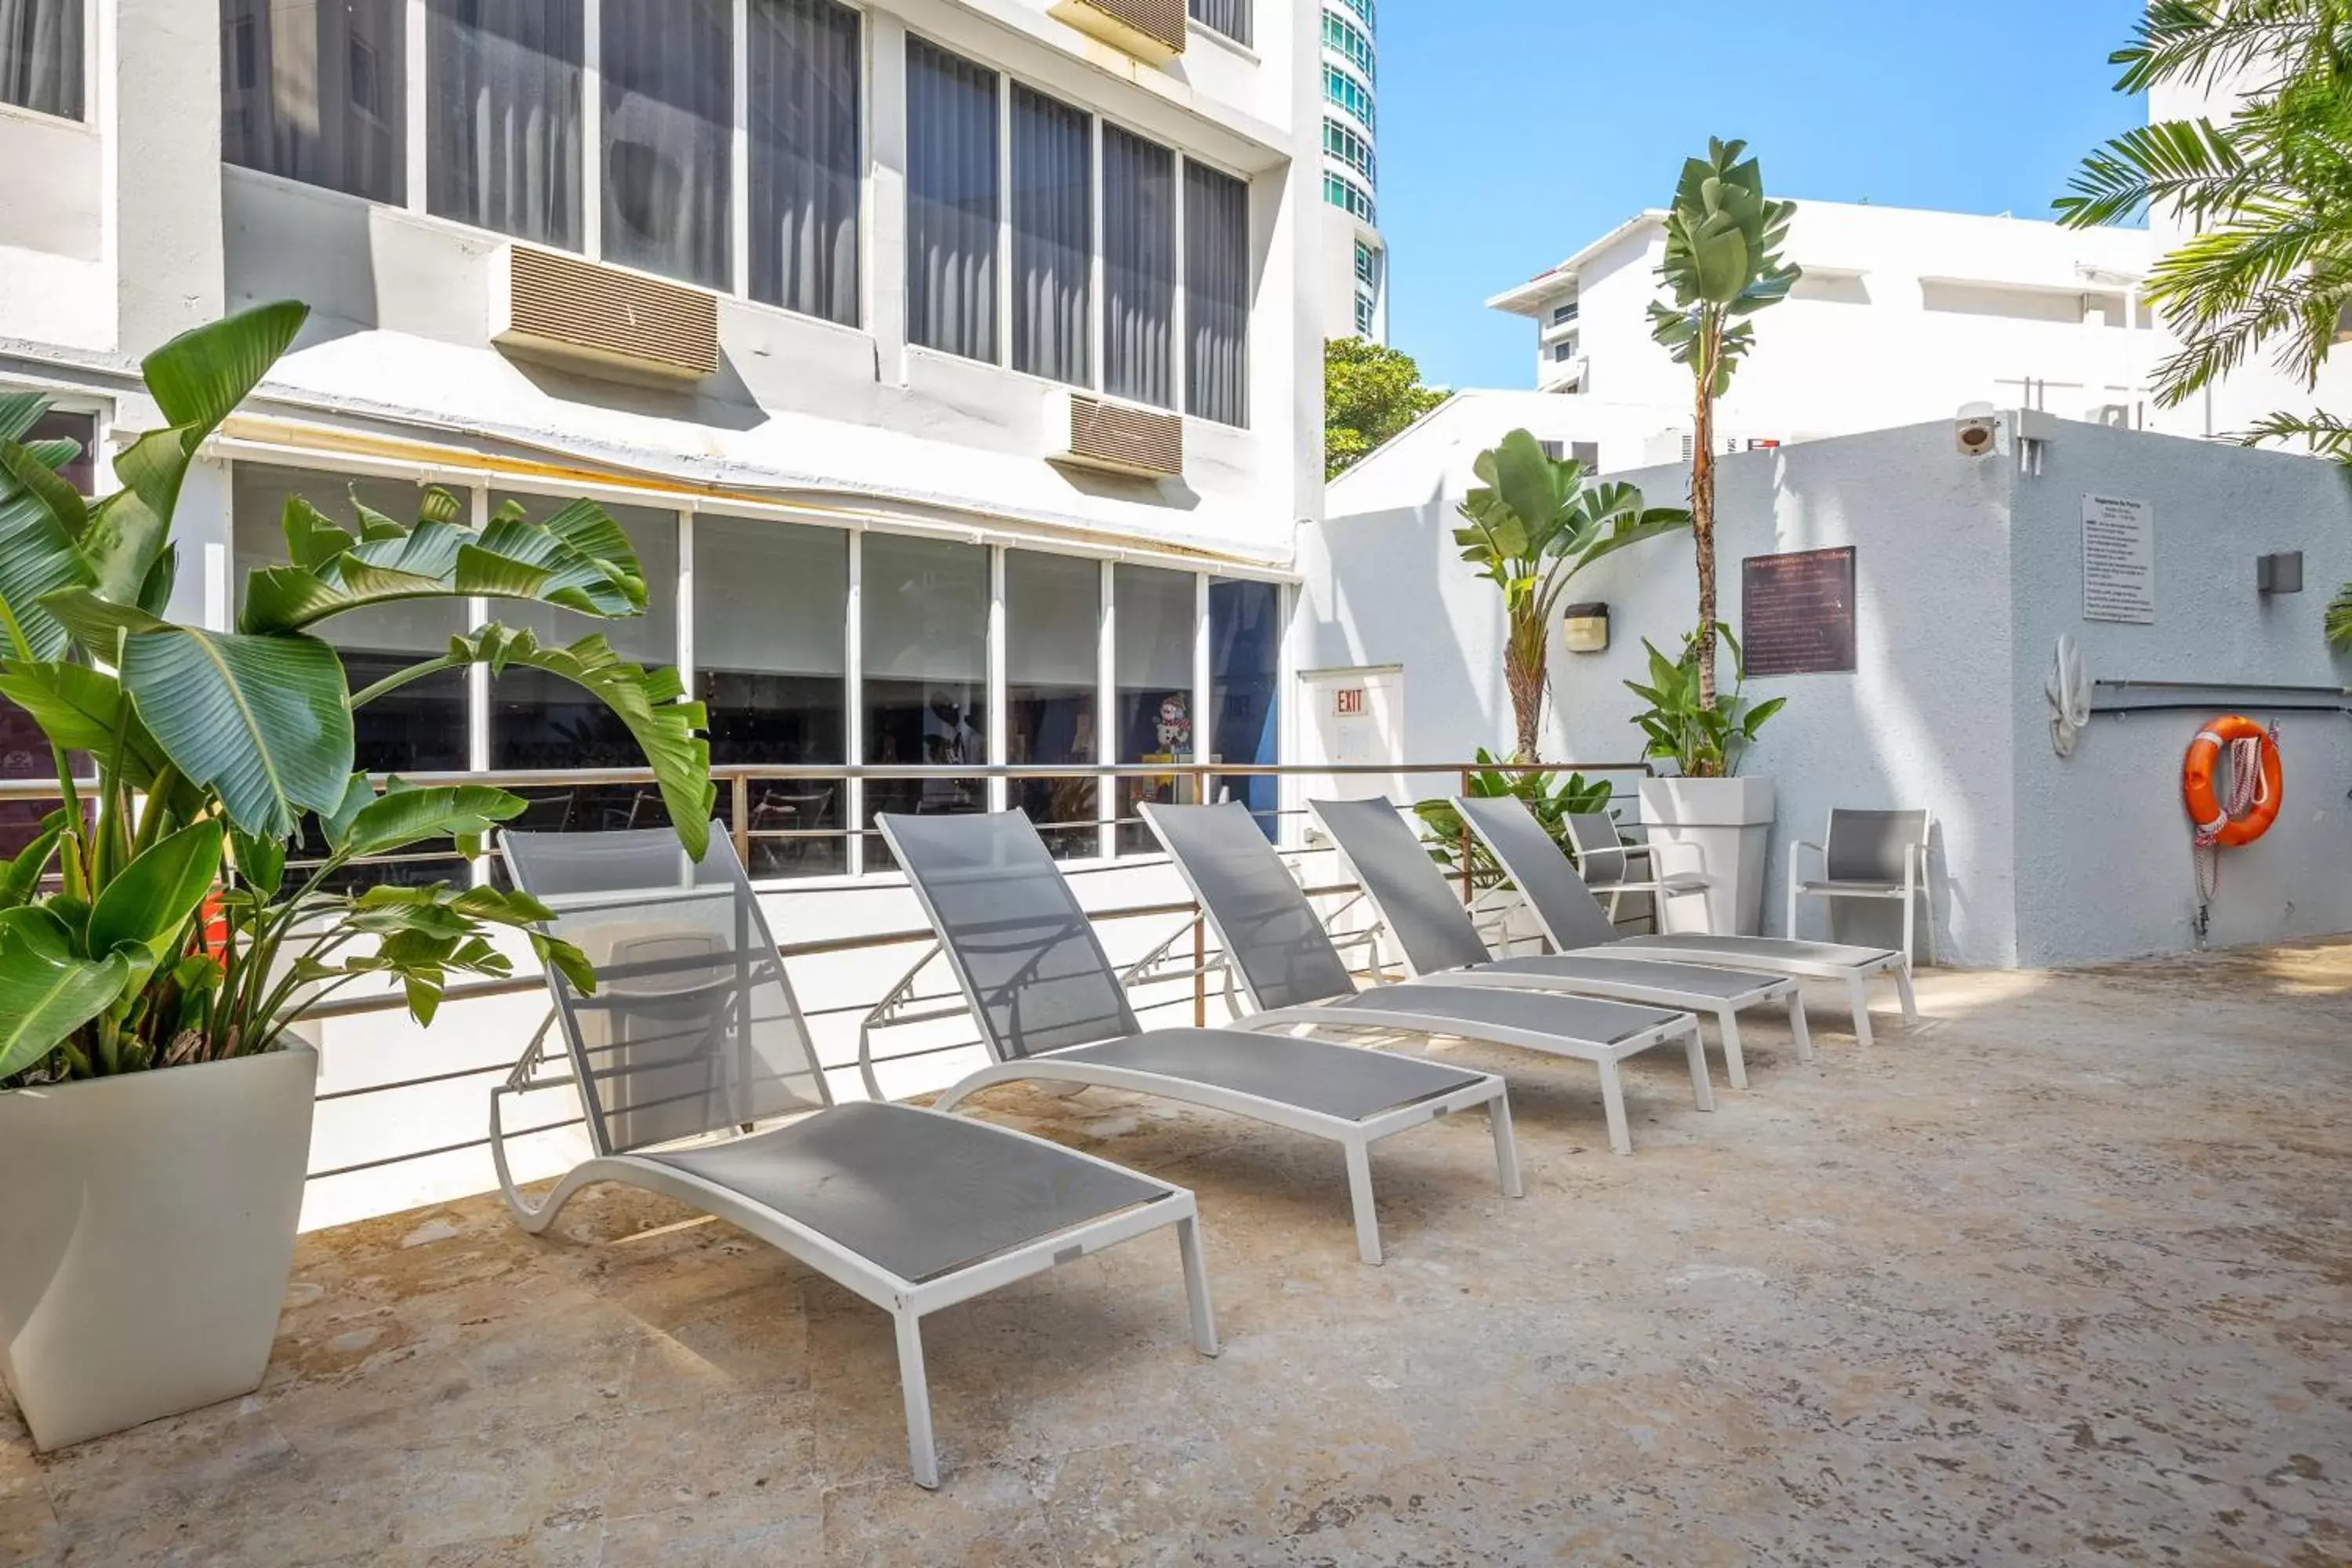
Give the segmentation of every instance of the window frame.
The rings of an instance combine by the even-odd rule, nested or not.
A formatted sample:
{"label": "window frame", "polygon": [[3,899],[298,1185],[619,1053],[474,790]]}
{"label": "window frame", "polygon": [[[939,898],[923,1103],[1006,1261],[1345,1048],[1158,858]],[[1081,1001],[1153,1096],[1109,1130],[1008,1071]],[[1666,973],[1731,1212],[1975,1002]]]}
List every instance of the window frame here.
{"label": "window frame", "polygon": [[75,126],[94,133],[101,129],[110,105],[100,102],[103,81],[99,68],[99,28],[111,24],[96,0],[79,0],[80,21],[79,37],[79,111],[70,115],[0,100],[0,116],[20,116],[52,126]]}

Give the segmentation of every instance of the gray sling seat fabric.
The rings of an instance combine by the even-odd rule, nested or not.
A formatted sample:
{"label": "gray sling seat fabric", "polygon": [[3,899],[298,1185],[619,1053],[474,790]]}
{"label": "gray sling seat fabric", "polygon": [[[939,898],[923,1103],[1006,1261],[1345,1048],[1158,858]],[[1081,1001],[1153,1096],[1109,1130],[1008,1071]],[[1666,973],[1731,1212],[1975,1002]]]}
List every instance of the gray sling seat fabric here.
{"label": "gray sling seat fabric", "polygon": [[1699,933],[1673,933],[1617,938],[1610,946],[1630,952],[1650,952],[1752,964],[1778,971],[1795,964],[1822,970],[1875,966],[1896,955],[1889,950],[1759,936],[1719,936]]}
{"label": "gray sling seat fabric", "polygon": [[728,1189],[744,1199],[784,1214],[909,1282],[922,1283],[1125,1208],[1163,1201],[1176,1191],[1168,1184],[1083,1159],[1050,1146],[1010,1138],[985,1124],[882,1104],[848,1104],[793,1125],[707,1147],[636,1156]]}
{"label": "gray sling seat fabric", "polygon": [[1566,856],[1524,805],[1516,799],[1457,799],[1454,803],[1470,826],[1512,879],[1553,946],[1572,958],[1591,958],[1598,949],[1614,957],[1698,963],[1788,977],[1833,978],[1846,984],[1857,1038],[1866,1046],[1871,1039],[1864,981],[1874,973],[1892,973],[1907,1021],[1917,1021],[1907,953],[1888,950],[1757,936],[1672,933],[1622,938]]}
{"label": "gray sling seat fabric", "polygon": [[1502,1186],[1510,1196],[1521,1194],[1505,1084],[1496,1076],[1405,1059],[1335,1043],[1227,1029],[1145,1031],[1083,908],[1030,820],[1019,812],[925,816],[881,814],[875,820],[934,930],[993,1062],[949,1089],[936,1103],[943,1110],[995,1084],[1034,1081],[1095,1086],[1160,1096],[1338,1142],[1346,1155],[1360,1258],[1375,1265],[1382,1258],[1369,1168],[1370,1144],[1457,1110],[1483,1107],[1488,1114]]}
{"label": "gray sling seat fabric", "polygon": [[1355,1122],[1476,1084],[1486,1076],[1412,1058],[1375,1053],[1314,1039],[1215,1029],[1152,1032],[1067,1051],[1055,1059],[1096,1063],[1235,1091]]}
{"label": "gray sling seat fabric", "polygon": [[1557,977],[1585,980],[1598,986],[1619,985],[1649,989],[1669,987],[1692,995],[1727,1001],[1752,994],[1757,989],[1757,977],[1753,973],[1688,964],[1580,955],[1572,960],[1549,955],[1495,960],[1480,967],[1482,973],[1500,978],[1524,977],[1538,981]]}
{"label": "gray sling seat fabric", "polygon": [[1430,1033],[1465,1032],[1473,1038],[1481,1026],[1536,1034],[1557,1035],[1611,1047],[1683,1022],[1678,1013],[1580,997],[1503,989],[1483,990],[1440,984],[1406,984],[1378,987],[1319,1005],[1343,1016],[1348,1011],[1402,1014],[1427,1020]]}
{"label": "gray sling seat fabric", "polygon": [[541,1202],[523,1196],[507,1163],[501,1100],[542,1086],[540,1037],[490,1103],[490,1146],[507,1203],[527,1231],[543,1235],[576,1194],[604,1182],[650,1191],[729,1221],[892,1314],[896,1329],[911,1467],[920,1485],[940,1484],[919,1329],[924,1315],[1118,1243],[1169,1227],[1178,1234],[1195,1348],[1211,1356],[1218,1350],[1192,1192],[1028,1135],[921,1109],[878,1104],[835,1105],[772,934],[723,825],[711,823],[708,852],[694,859],[670,829],[596,834],[508,833],[500,848],[518,889],[548,907],[547,933],[577,945],[599,973],[591,991],[549,963],[547,980],[595,1157],[572,1170]]}

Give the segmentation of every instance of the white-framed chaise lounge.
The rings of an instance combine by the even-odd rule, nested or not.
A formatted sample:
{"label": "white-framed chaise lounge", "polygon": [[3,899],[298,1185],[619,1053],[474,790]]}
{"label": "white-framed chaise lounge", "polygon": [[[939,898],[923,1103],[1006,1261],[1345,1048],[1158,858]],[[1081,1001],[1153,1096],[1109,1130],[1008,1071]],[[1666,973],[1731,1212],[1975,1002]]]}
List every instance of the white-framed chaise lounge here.
{"label": "white-framed chaise lounge", "polygon": [[[1038,1138],[940,1111],[877,1103],[834,1105],[776,946],[724,827],[712,824],[709,853],[696,863],[669,829],[592,834],[506,833],[500,847],[516,886],[555,911],[550,931],[581,947],[600,969],[597,990],[584,994],[551,964],[547,975],[571,1074],[543,1077],[545,1026],[490,1104],[491,1147],[507,1202],[528,1232],[542,1235],[580,1191],[605,1182],[646,1189],[730,1222],[886,1310],[894,1318],[912,1473],[926,1489],[940,1485],[920,1331],[923,1316],[1121,1242],[1171,1227],[1177,1234],[1195,1347],[1206,1356],[1218,1349],[1192,1193]],[[536,1203],[519,1191],[509,1166],[501,1106],[506,1097],[569,1082],[577,1087],[594,1154]]]}
{"label": "white-framed chaise lounge", "polygon": [[1619,937],[1573,867],[1521,801],[1497,798],[1455,801],[1468,824],[1509,877],[1551,946],[1570,956],[1610,955],[1632,960],[1689,963],[1775,975],[1836,980],[1846,986],[1856,1040],[1865,1047],[1872,1044],[1866,982],[1878,973],[1892,975],[1906,1023],[1916,1026],[1918,1015],[1909,956],[1905,952],[1780,938],[1685,932]]}
{"label": "white-framed chaise lounge", "polygon": [[1025,815],[877,816],[877,822],[940,940],[900,984],[904,989],[935,956],[945,955],[992,1061],[940,1095],[936,1106],[949,1110],[985,1089],[1013,1082],[1114,1089],[1159,1097],[1246,1118],[1338,1144],[1344,1152],[1360,1254],[1368,1265],[1382,1259],[1369,1159],[1370,1145],[1458,1111],[1483,1108],[1489,1118],[1500,1184],[1507,1195],[1522,1196],[1505,1082],[1496,1075],[1326,1041],[1233,1028],[1144,1031],[1083,910]]}
{"label": "white-framed chaise lounge", "polygon": [[[1795,979],[1703,963],[1643,962],[1582,946],[1575,952],[1496,958],[1471,913],[1431,858],[1426,846],[1391,801],[1376,799],[1308,803],[1397,946],[1409,974],[1429,984],[1557,992],[1686,1009],[1714,1016],[1722,1040],[1727,1077],[1736,1089],[1748,1088],[1738,1015],[1748,1008],[1785,1005],[1800,1060],[1811,1060],[1810,1035],[1800,986]],[[1467,816],[1494,801],[1459,801]],[[1592,909],[1601,929],[1614,934],[1596,900]]]}

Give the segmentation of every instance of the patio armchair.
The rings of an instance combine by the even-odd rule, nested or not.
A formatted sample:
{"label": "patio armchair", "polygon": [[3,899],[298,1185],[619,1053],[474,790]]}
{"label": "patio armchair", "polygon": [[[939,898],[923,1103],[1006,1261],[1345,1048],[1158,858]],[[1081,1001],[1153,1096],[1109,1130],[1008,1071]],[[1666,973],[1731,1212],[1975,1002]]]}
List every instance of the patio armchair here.
{"label": "patio armchair", "polygon": [[[1901,900],[1904,952],[1915,951],[1916,918],[1922,899],[1927,903],[1927,963],[1937,962],[1929,857],[1932,831],[1932,815],[1927,810],[1865,810],[1832,807],[1822,842],[1792,841],[1789,854],[1788,935],[1798,935],[1801,899]],[[1809,880],[1799,876],[1799,853],[1811,849],[1822,864],[1822,877]]]}
{"label": "patio armchair", "polygon": [[[1612,927],[1621,918],[1620,901],[1627,895],[1644,894],[1652,899],[1659,931],[1667,930],[1670,902],[1694,894],[1704,895],[1715,883],[1703,869],[1663,870],[1663,848],[1645,843],[1627,843],[1616,817],[1607,812],[1566,814],[1565,823],[1584,880],[1596,896],[1603,900]],[[1703,911],[1706,900],[1696,900]]]}
{"label": "patio armchair", "polygon": [[[500,847],[516,886],[556,911],[550,931],[579,947],[599,969],[593,994],[550,963],[553,1014],[490,1104],[490,1145],[505,1199],[526,1231],[542,1235],[583,1189],[604,1182],[648,1190],[736,1225],[893,1316],[911,1468],[920,1486],[940,1485],[920,1331],[922,1317],[1118,1243],[1171,1227],[1178,1237],[1195,1348],[1207,1356],[1218,1350],[1192,1192],[1028,1135],[929,1110],[878,1103],[835,1105],[774,941],[724,827],[713,823],[707,856],[690,860],[670,829],[571,835],[508,832]],[[518,1190],[509,1164],[501,1107],[509,1097],[566,1081],[540,1074],[550,1029],[559,1027],[594,1154],[536,1203]]]}

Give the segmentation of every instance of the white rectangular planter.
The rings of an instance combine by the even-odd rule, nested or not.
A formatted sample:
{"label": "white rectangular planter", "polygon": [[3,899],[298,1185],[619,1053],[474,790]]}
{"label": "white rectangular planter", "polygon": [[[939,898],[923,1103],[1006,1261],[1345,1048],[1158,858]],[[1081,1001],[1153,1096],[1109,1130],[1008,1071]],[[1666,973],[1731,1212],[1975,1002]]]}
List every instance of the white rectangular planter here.
{"label": "white rectangular planter", "polygon": [[[1639,790],[1648,842],[1665,850],[1654,859],[1659,872],[1697,870],[1714,879],[1705,900],[1708,932],[1718,934],[1759,935],[1775,797],[1769,777],[1743,776],[1727,779],[1659,778],[1643,781]],[[1662,922],[1669,931],[1690,924],[1690,916],[1670,906],[1696,903],[1696,900],[1660,900]]]}
{"label": "white rectangular planter", "polygon": [[0,1368],[38,1447],[46,1451],[251,1392],[263,1381],[292,1258],[308,1160],[318,1067],[315,1051],[303,1045],[265,1055],[0,1094]]}

